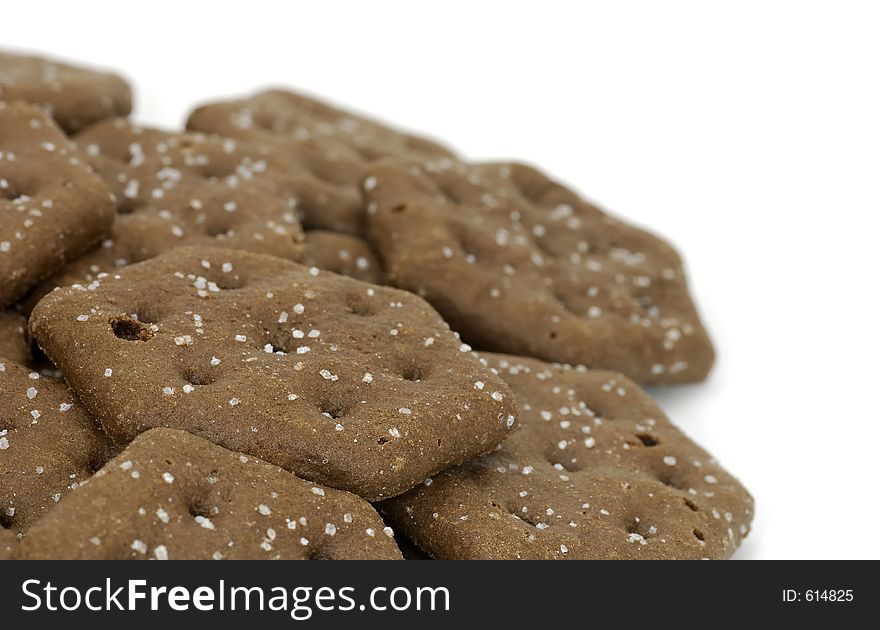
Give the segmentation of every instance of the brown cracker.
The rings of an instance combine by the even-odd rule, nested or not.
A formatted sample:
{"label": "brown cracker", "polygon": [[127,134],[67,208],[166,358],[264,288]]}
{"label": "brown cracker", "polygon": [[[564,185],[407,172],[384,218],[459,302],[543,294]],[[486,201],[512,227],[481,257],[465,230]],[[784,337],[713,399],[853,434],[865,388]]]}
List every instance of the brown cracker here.
{"label": "brown cracker", "polygon": [[43,516],[61,497],[84,481],[108,459],[110,443],[106,436],[88,415],[73,393],[64,384],[0,357],[0,526],[16,533],[24,532]]}
{"label": "brown cracker", "polygon": [[291,166],[282,154],[262,146],[200,133],[177,133],[139,126],[121,118],[98,124],[77,135],[76,140],[95,169],[116,194],[120,216],[112,244],[104,247],[115,264],[140,262],[179,245],[207,245],[249,250],[295,259],[300,255],[302,235],[290,190]]}
{"label": "brown cracker", "polygon": [[530,359],[499,355],[482,355],[512,388],[523,414],[517,428],[496,452],[440,474],[410,492],[381,504],[381,509],[396,528],[436,559],[674,559],[727,558],[748,533],[753,513],[753,500],[739,482],[669,422],[655,403],[629,379],[614,373],[557,366]]}
{"label": "brown cracker", "polygon": [[277,146],[286,151],[304,174],[299,206],[303,214],[303,223],[309,229],[329,230],[359,236],[364,234],[365,225],[363,202],[358,188],[365,175],[366,166],[376,158],[390,156],[422,158],[453,155],[449,150],[428,140],[395,130],[372,120],[337,109],[325,103],[286,90],[270,90],[256,94],[249,98],[213,103],[200,107],[191,114],[187,123],[188,128]]}
{"label": "brown cracker", "polygon": [[449,149],[427,139],[397,130],[372,119],[339,109],[327,103],[287,90],[273,88],[244,99],[214,103],[200,107],[189,117],[193,128],[200,128],[201,120],[224,128],[217,133],[234,133],[249,129],[255,137],[263,138],[292,136],[298,138],[329,138],[353,147],[368,161],[390,156],[419,158],[452,157]]}
{"label": "brown cracker", "polygon": [[171,248],[189,245],[219,246],[247,250],[297,260],[303,255],[303,236],[292,191],[296,188],[296,174],[283,155],[263,146],[200,133],[175,133],[136,125],[125,119],[113,119],[95,125],[76,136],[77,142],[92,165],[112,189],[116,197],[119,215],[109,238],[35,288],[25,301],[24,308],[30,310],[42,296],[56,287],[77,284],[87,285],[124,266],[150,259]]}
{"label": "brown cracker", "polygon": [[614,219],[533,168],[517,164],[465,164],[449,160],[418,162],[389,160],[373,166],[363,185],[369,201],[370,237],[382,259],[389,283],[422,294],[474,347],[620,371],[642,383],[697,381],[705,378],[714,360],[714,352],[688,292],[681,261],[672,247],[660,239]]}
{"label": "brown cracker", "polygon": [[79,256],[108,234],[115,215],[112,198],[104,183],[92,173],[58,127],[37,108],[21,103],[0,103],[0,282],[0,308],[11,305],[31,287],[70,260]]}
{"label": "brown cracker", "polygon": [[65,132],[72,133],[96,121],[116,116],[128,115],[133,107],[130,86],[120,77],[111,73],[96,71],[69,65],[43,58],[0,52],[0,101],[22,101],[41,106],[51,115]]}
{"label": "brown cracker", "polygon": [[29,365],[32,359],[30,349],[26,335],[27,320],[14,310],[0,311],[0,356],[13,362],[23,365]]}
{"label": "brown cracker", "polygon": [[370,504],[349,493],[317,486],[256,458],[229,451],[188,433],[167,429],[154,429],[139,436],[128,448],[62,502],[23,539],[18,556],[27,559],[401,559],[392,535]]}
{"label": "brown cracker", "polygon": [[147,428],[163,426],[188,430],[228,448],[258,456],[316,482],[349,490],[370,500],[393,496],[409,489],[430,474],[488,451],[508,434],[517,410],[504,383],[481,365],[429,305],[413,294],[371,285],[271,257],[230,250],[182,248],[122,270],[91,287],[61,289],[46,296],[34,310],[29,326],[44,351],[63,372],[86,406],[118,444],[125,444]]}
{"label": "brown cracker", "polygon": [[312,266],[349,276],[362,281],[378,284],[383,283],[383,276],[378,258],[369,243],[363,239],[345,234],[320,230],[312,230],[305,233],[305,250],[300,262],[305,265]]}

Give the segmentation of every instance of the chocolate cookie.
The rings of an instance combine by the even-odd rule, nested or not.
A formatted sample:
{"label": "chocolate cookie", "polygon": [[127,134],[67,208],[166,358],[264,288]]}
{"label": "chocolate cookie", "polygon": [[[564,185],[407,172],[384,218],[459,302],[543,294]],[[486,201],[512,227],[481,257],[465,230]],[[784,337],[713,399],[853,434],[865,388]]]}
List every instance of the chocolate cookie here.
{"label": "chocolate cookie", "polygon": [[299,207],[303,214],[303,224],[308,229],[327,230],[362,236],[365,230],[364,206],[358,187],[366,175],[366,166],[377,157],[392,156],[421,158],[452,155],[449,150],[425,139],[398,131],[376,122],[335,108],[327,104],[285,90],[271,90],[259,93],[249,98],[209,104],[196,109],[190,116],[186,126],[190,129],[215,133],[277,146],[285,150],[303,173]]}
{"label": "chocolate cookie", "polygon": [[105,184],[81,161],[81,157],[54,123],[35,107],[21,103],[0,103],[0,309],[12,304],[31,287],[70,260],[79,256],[109,233],[115,214],[112,198]]}
{"label": "chocolate cookie", "polygon": [[349,276],[362,281],[378,284],[383,283],[383,276],[378,258],[369,243],[363,239],[345,234],[320,230],[312,230],[305,233],[305,250],[300,262],[305,265],[312,266]]}
{"label": "chocolate cookie", "polygon": [[415,490],[380,504],[392,524],[435,559],[685,559],[729,557],[748,533],[753,513],[753,501],[745,489],[707,454],[672,425],[653,401],[631,381],[615,373],[574,369],[511,356],[483,355],[511,387],[523,413],[517,429],[496,452],[430,478]]}
{"label": "chocolate cookie", "polygon": [[26,335],[26,319],[14,311],[10,310],[0,311],[0,357],[21,365],[28,365],[31,361],[31,354]]}
{"label": "chocolate cookie", "polygon": [[509,434],[517,408],[504,383],[485,368],[428,304],[410,293],[368,284],[275,258],[239,251],[184,247],[122,270],[90,287],[61,289],[45,297],[34,310],[29,325],[38,342],[117,444],[125,444],[146,429],[158,426],[185,429],[231,449],[257,456],[313,481],[348,490],[372,501],[407,491],[430,474],[489,451]]}
{"label": "chocolate cookie", "polygon": [[401,559],[391,531],[367,502],[348,493],[315,485],[256,458],[229,451],[190,434],[168,429],[154,429],[139,436],[128,448],[63,501],[22,540],[18,556],[25,559]]}
{"label": "chocolate cookie", "polygon": [[72,66],[43,58],[0,52],[0,101],[23,101],[43,107],[67,133],[72,133],[96,121],[111,117],[128,115],[133,107],[130,87],[122,78],[114,74]]}
{"label": "chocolate cookie", "polygon": [[715,354],[688,291],[681,262],[673,248],[658,238],[614,219],[533,168],[517,164],[488,164],[468,165],[450,160],[437,160],[425,163],[389,160],[374,166],[363,187],[370,202],[370,238],[380,254],[389,283],[418,293],[432,303],[464,339],[479,348],[622,372],[642,383],[699,381],[707,375]]}
{"label": "chocolate cookie", "polygon": [[109,458],[109,440],[87,413],[74,395],[64,384],[0,357],[0,526],[15,533],[24,532],[58,502],[61,497],[87,479]]}

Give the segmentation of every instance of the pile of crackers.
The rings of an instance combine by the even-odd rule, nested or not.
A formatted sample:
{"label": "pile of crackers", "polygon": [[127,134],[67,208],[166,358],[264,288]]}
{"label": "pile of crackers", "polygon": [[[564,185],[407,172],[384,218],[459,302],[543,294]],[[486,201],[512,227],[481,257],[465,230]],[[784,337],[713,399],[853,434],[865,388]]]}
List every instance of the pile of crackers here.
{"label": "pile of crackers", "polygon": [[131,88],[118,76],[37,58],[0,53],[0,557],[107,559],[649,559],[729,558],[750,530],[754,501],[740,483],[669,421],[639,385],[701,382],[713,366],[714,351],[688,290],[681,258],[665,241],[606,213],[536,168],[518,163],[473,163],[443,145],[281,89],[203,105],[191,112],[184,131],[149,128],[130,121]]}

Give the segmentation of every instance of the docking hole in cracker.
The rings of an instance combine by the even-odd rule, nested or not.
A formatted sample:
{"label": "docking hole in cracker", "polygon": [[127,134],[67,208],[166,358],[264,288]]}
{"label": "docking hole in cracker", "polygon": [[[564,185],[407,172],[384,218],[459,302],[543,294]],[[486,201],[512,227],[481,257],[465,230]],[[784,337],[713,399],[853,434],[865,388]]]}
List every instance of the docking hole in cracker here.
{"label": "docking hole in cracker", "polygon": [[337,108],[309,97],[285,90],[268,90],[243,99],[210,103],[197,108],[189,117],[187,128],[257,142],[283,150],[304,174],[300,207],[303,214],[303,222],[306,229],[338,232],[363,237],[365,230],[364,204],[358,188],[366,175],[366,166],[375,159],[390,156],[420,158],[452,157],[450,150],[426,139],[393,129],[383,124]]}
{"label": "docking hole in cracker", "polygon": [[414,490],[379,504],[388,521],[433,558],[441,559],[722,559],[731,556],[748,533],[753,515],[753,500],[741,484],[670,422],[654,402],[629,379],[615,373],[570,368],[519,357],[485,354],[484,359],[510,386],[520,405],[521,419],[515,432],[493,453],[427,479]]}
{"label": "docking hole in cracker", "polygon": [[476,348],[622,372],[642,383],[667,383],[703,380],[715,359],[713,349],[690,296],[679,256],[665,241],[611,217],[535,169],[517,164],[466,164],[448,159],[425,161],[386,160],[372,165],[362,187],[368,200],[369,236],[381,257],[389,283],[422,295]]}
{"label": "docking hole in cracker", "polygon": [[216,559],[401,559],[391,531],[367,502],[349,493],[315,485],[254,457],[229,451],[187,432],[154,428],[135,439],[129,447],[95,474],[93,478],[60,501],[56,509],[30,531],[14,554],[21,559]]}
{"label": "docking hole in cracker", "polygon": [[175,133],[136,125],[125,119],[112,119],[91,126],[74,138],[85,157],[114,193],[118,215],[111,234],[86,254],[69,264],[35,288],[25,302],[29,309],[44,295],[56,287],[80,284],[86,286],[127,265],[147,260],[175,247],[193,245],[236,248],[297,260],[303,253],[303,237],[290,184],[293,175],[285,158],[276,152],[248,143],[197,133]]}
{"label": "docking hole in cracker", "polygon": [[104,184],[88,167],[83,158],[53,121],[37,108],[23,103],[0,103],[0,309],[13,304],[34,285],[82,254],[109,234],[115,215],[111,193]]}
{"label": "docking hole in cracker", "polygon": [[138,265],[132,265],[88,288],[72,287],[51,292],[35,307],[29,325],[42,350],[59,367],[87,408],[120,447],[151,427],[184,429],[230,449],[254,455],[310,480],[376,500],[400,494],[434,473],[489,451],[510,433],[518,409],[506,385],[481,362],[426,302],[413,294],[369,284],[275,258],[239,251],[202,248],[180,248]]}

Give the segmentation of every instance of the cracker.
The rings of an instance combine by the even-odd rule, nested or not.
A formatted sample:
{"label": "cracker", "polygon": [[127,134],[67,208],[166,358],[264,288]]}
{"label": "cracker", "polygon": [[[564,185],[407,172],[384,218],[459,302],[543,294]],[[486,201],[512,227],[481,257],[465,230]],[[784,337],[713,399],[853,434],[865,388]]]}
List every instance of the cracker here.
{"label": "cracker", "polygon": [[304,174],[300,204],[305,228],[335,231],[360,236],[365,233],[365,221],[363,203],[358,188],[366,173],[366,166],[376,158],[390,156],[421,158],[453,155],[448,149],[423,138],[401,132],[369,119],[337,109],[327,104],[289,91],[269,90],[244,99],[212,103],[198,108],[191,114],[187,123],[187,128],[271,144],[283,148]]}
{"label": "cracker", "polygon": [[11,305],[32,286],[71,260],[79,256],[108,234],[115,215],[112,198],[105,184],[88,169],[60,129],[37,108],[21,103],[0,103],[0,308]]}
{"label": "cracker", "polygon": [[15,533],[25,532],[66,494],[91,476],[109,457],[109,440],[87,413],[71,391],[64,384],[0,357],[0,526]]}
{"label": "cracker", "polygon": [[90,163],[113,190],[119,214],[110,237],[35,288],[23,303],[29,311],[41,297],[56,287],[77,284],[89,285],[103,276],[127,265],[147,260],[171,248],[188,245],[219,246],[275,255],[297,261],[303,254],[303,237],[293,193],[296,176],[284,156],[263,146],[199,133],[177,133],[139,126],[124,119],[103,121],[79,134],[76,139]]}
{"label": "cracker", "polygon": [[533,168],[517,164],[465,164],[446,159],[423,163],[388,160],[373,167],[363,186],[370,203],[370,234],[391,284],[419,293],[434,305],[464,339],[478,348],[622,372],[642,383],[698,381],[706,377],[715,355],[688,291],[681,262],[673,248],[661,239],[614,219]]}
{"label": "cracker", "polygon": [[143,261],[173,247],[184,245],[207,245],[249,250],[295,259],[300,255],[302,236],[291,192],[290,166],[283,154],[258,145],[200,133],[176,133],[136,125],[123,118],[98,124],[77,135],[76,139],[90,163],[114,191],[120,215],[112,245],[104,244],[105,257],[118,266]]}
{"label": "cracker", "polygon": [[305,233],[304,253],[300,261],[304,265],[316,267],[352,277],[362,281],[378,284],[383,283],[383,276],[378,258],[369,243],[363,239],[345,234],[320,230],[312,230]]}
{"label": "cracker", "polygon": [[[449,149],[425,138],[398,130],[372,119],[339,109],[327,103],[288,90],[274,89],[258,93],[248,98],[209,104],[200,107],[191,114],[188,124],[190,128],[232,135],[248,131],[248,135],[263,139],[275,137],[326,138],[341,142],[356,149],[367,161],[389,156],[418,158],[451,157],[453,153]],[[223,128],[209,130],[206,126]]]}
{"label": "cracker", "polygon": [[372,285],[272,257],[231,250],[180,248],[138,265],[131,265],[88,289],[75,287],[52,292],[36,306],[29,325],[39,344],[118,445],[126,443],[146,429],[159,426],[188,430],[233,450],[257,456],[315,482],[351,491],[370,500],[394,496],[412,487],[429,475],[490,450],[509,433],[517,409],[504,383],[485,368],[428,304],[413,294]]}
{"label": "cracker", "polygon": [[26,335],[26,328],[27,322],[25,318],[13,310],[0,311],[0,356],[10,361],[23,365],[29,365],[32,359],[30,349]]}
{"label": "cracker", "polygon": [[67,133],[72,133],[96,121],[111,117],[128,115],[133,107],[130,86],[118,75],[69,65],[43,58],[0,52],[0,101],[23,101],[43,107]]}
{"label": "cracker", "polygon": [[518,429],[492,454],[435,476],[411,492],[380,504],[390,523],[436,559],[685,559],[729,557],[749,532],[754,502],[742,485],[667,420],[658,406],[630,380],[615,373],[568,368],[513,356],[483,355],[511,387],[522,409]]}
{"label": "cracker", "polygon": [[154,429],[139,436],[128,448],[63,501],[23,539],[18,556],[27,559],[401,559],[392,535],[373,508],[364,500],[345,492],[317,486],[258,459],[229,451],[190,434],[168,429]]}

